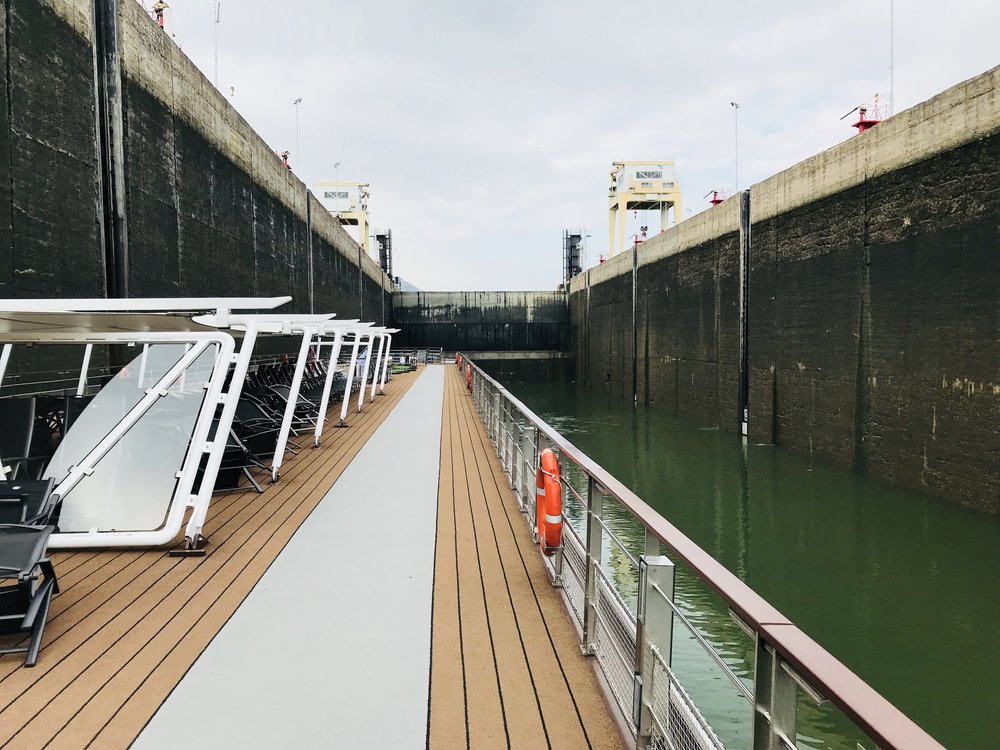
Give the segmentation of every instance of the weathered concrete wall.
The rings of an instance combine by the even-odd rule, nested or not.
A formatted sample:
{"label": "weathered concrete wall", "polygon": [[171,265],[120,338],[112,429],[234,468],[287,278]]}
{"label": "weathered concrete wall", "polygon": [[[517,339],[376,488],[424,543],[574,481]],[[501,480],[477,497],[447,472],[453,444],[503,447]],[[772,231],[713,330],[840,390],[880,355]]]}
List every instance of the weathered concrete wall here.
{"label": "weathered concrete wall", "polygon": [[734,429],[737,421],[736,386],[738,375],[738,201],[731,201],[710,212],[704,212],[641,245],[637,257],[632,249],[573,280],[570,304],[578,377],[593,385],[602,385],[618,396],[637,399],[680,414]]}
{"label": "weathered concrete wall", "polygon": [[991,512],[1000,512],[1000,179],[1000,67],[964,83],[750,189],[750,223],[744,227],[748,284],[745,371],[740,367],[740,213],[737,199],[698,215],[641,246],[637,258],[624,254],[572,281],[570,304],[578,378],[726,429],[738,429],[740,378],[747,380],[750,440],[768,441]]}
{"label": "weathered concrete wall", "polygon": [[220,294],[292,295],[294,311],[336,311],[340,316],[387,322],[386,295],[391,287],[375,262],[362,254],[356,244],[188,58],[145,14],[138,2],[121,3],[129,242],[129,289],[131,295]]}
{"label": "weathered concrete wall", "polygon": [[111,31],[117,40],[123,122],[116,132],[122,147],[123,230],[127,230],[124,269],[116,269],[105,231],[113,214],[105,190],[114,177],[101,145],[100,55],[108,49],[90,0],[9,0],[0,6],[0,142],[4,156],[0,161],[0,297],[105,296],[116,279],[130,296],[292,294],[292,310],[336,311],[340,316],[387,322],[391,313],[391,285],[374,261],[367,257],[237,112],[133,0],[121,0]]}
{"label": "weathered concrete wall", "polygon": [[101,246],[94,67],[92,3],[63,0],[10,0],[0,6],[0,153],[0,297],[39,297],[104,295],[105,286],[104,258]]}
{"label": "weathered concrete wall", "polygon": [[393,325],[402,329],[398,342],[403,346],[440,346],[446,350],[483,351],[549,350],[568,351],[570,344],[569,315],[566,292],[398,292],[393,294]]}
{"label": "weathered concrete wall", "polygon": [[511,387],[520,382],[531,383],[547,382],[554,383],[566,382],[574,380],[574,363],[572,357],[540,358],[493,358],[484,353],[471,354],[470,358],[488,374],[502,383]]}

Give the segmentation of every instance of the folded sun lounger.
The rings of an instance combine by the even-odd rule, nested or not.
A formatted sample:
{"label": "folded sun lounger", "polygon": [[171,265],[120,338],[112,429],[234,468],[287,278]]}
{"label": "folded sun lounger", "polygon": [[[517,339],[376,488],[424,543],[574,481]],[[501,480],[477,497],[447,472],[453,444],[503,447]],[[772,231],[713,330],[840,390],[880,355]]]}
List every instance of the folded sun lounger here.
{"label": "folded sun lounger", "polygon": [[54,526],[34,526],[5,524],[0,526],[0,634],[15,636],[25,634],[29,636],[27,645],[0,649],[0,654],[26,653],[24,665],[29,668],[36,663],[52,595],[59,592],[53,565],[45,556],[48,538],[54,530]]}

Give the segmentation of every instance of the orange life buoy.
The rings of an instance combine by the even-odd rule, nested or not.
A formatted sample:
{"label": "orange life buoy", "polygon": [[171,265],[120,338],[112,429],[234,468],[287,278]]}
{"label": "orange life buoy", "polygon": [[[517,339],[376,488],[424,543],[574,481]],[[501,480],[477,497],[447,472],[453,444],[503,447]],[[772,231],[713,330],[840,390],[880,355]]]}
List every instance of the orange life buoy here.
{"label": "orange life buoy", "polygon": [[463,368],[462,367],[463,360],[462,359],[462,355],[457,353],[456,354],[456,363],[459,369]]}
{"label": "orange life buoy", "polygon": [[538,516],[540,550],[547,556],[552,556],[561,545],[562,523],[562,513],[561,486],[558,461],[552,449],[544,449],[540,456],[540,472],[544,479],[544,512],[539,507]]}
{"label": "orange life buoy", "polygon": [[468,390],[472,391],[472,374],[471,365],[466,364],[466,374],[467,386]]}

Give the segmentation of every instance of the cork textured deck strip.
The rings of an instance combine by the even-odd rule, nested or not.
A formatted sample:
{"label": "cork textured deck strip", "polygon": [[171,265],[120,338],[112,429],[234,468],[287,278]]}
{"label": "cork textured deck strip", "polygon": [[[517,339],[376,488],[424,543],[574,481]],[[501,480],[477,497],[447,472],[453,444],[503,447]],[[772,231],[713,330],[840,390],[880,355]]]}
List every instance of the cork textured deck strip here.
{"label": "cork textured deck strip", "polygon": [[177,726],[196,726],[199,747],[271,750],[278,748],[421,748],[425,743],[435,536],[445,367],[429,365],[409,389],[278,556],[257,585],[172,692],[133,744],[133,750],[175,750]]}
{"label": "cork textured deck strip", "polygon": [[625,744],[590,666],[580,652],[578,638],[557,591],[551,585],[490,443],[467,393],[464,378],[455,367],[448,367],[443,420],[432,632],[432,651],[427,746],[434,749],[477,748],[623,748]]}
{"label": "cork textured deck strip", "polygon": [[[166,549],[54,552],[52,557],[63,592],[54,599],[37,667],[25,669],[15,654],[0,658],[0,747],[10,750],[49,748],[127,748],[267,569],[293,535],[417,377],[414,373],[395,377],[386,387],[386,394],[367,405],[362,415],[351,410],[348,430],[327,429],[321,449],[304,448],[282,466],[282,481],[260,494],[249,490],[215,498],[205,527],[210,543],[206,557],[170,558]],[[177,727],[177,745],[188,744],[197,728]]]}

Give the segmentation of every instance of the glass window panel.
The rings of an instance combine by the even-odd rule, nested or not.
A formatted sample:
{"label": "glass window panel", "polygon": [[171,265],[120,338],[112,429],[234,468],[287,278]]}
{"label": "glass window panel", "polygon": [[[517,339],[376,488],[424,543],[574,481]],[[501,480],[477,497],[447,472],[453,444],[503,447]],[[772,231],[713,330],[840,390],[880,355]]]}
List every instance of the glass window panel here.
{"label": "glass window panel", "polygon": [[[185,457],[216,357],[217,346],[207,348],[138,421],[95,466],[92,474],[84,478],[64,496],[59,528],[62,532],[155,530],[163,525],[176,484],[176,478]],[[144,367],[141,354],[107,384],[68,432],[46,474],[60,479],[100,441],[142,396],[145,389],[155,382],[184,354],[187,344],[149,346]]]}
{"label": "glass window panel", "polygon": [[183,355],[187,349],[187,344],[152,344],[113,376],[75,420],[57,449],[46,470],[45,476],[55,478],[57,482],[65,478],[72,466],[80,462],[121,420],[124,416],[144,395],[144,390],[160,379]]}

